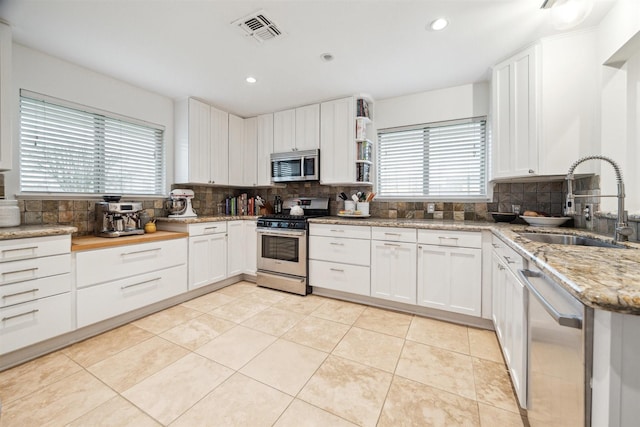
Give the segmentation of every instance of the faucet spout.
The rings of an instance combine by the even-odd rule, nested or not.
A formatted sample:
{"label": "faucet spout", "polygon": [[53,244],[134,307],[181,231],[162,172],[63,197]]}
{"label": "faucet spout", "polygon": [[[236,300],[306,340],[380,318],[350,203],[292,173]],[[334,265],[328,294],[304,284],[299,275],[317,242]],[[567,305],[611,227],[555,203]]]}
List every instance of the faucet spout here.
{"label": "faucet spout", "polygon": [[[567,194],[565,208],[565,214],[569,216],[576,215],[575,206],[575,196],[573,193],[573,188],[574,172],[578,165],[588,160],[601,160],[610,163],[615,170],[617,185],[617,193],[618,209],[614,235],[614,242],[621,241],[626,241],[633,231],[628,225],[627,220],[627,214],[624,205],[625,191],[621,169],[615,161],[608,157],[600,155],[592,155],[583,157],[574,162],[570,167],[566,176],[567,184]],[[603,197],[601,196],[593,196],[596,197]]]}

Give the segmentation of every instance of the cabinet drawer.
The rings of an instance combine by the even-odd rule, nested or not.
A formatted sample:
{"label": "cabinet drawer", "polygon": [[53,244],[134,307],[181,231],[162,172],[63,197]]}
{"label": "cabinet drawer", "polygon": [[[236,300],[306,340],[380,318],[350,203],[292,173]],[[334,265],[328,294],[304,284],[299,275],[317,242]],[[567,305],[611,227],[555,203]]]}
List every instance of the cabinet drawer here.
{"label": "cabinet drawer", "polygon": [[187,291],[187,265],[178,266],[125,279],[77,290],[77,326],[82,327],[149,305]]}
{"label": "cabinet drawer", "polygon": [[227,231],[227,221],[220,221],[218,222],[200,223],[194,224],[190,224],[188,230],[190,236],[196,236],[209,234],[226,233]]}
{"label": "cabinet drawer", "polygon": [[494,251],[500,260],[502,260],[517,277],[519,270],[524,268],[524,261],[522,256],[504,242],[495,236],[493,236],[492,241],[492,246]]}
{"label": "cabinet drawer", "polygon": [[69,253],[71,249],[71,238],[69,234],[62,236],[52,236],[21,239],[16,239],[0,241],[0,262],[5,262],[17,260],[34,258]]}
{"label": "cabinet drawer", "polygon": [[66,273],[57,275],[5,285],[0,287],[0,307],[4,307],[31,301],[42,298],[71,291],[71,277],[70,273]]}
{"label": "cabinet drawer", "polygon": [[418,243],[443,246],[463,247],[474,248],[481,248],[481,232],[433,230],[418,230]]}
{"label": "cabinet drawer", "polygon": [[361,295],[370,295],[370,271],[369,267],[349,265],[315,260],[309,260],[309,281],[311,286],[315,286],[330,289]]}
{"label": "cabinet drawer", "polygon": [[393,241],[399,242],[416,243],[416,230],[409,228],[378,227],[372,227],[372,240]]}
{"label": "cabinet drawer", "polygon": [[80,252],[76,254],[77,286],[80,288],[96,284],[124,278],[187,263],[187,238],[180,239],[132,245],[126,245],[112,248]]}
{"label": "cabinet drawer", "polygon": [[28,259],[3,263],[0,263],[0,286],[1,286],[38,279],[44,277],[68,273],[71,271],[71,256],[69,253],[64,255],[59,255],[40,258]]}
{"label": "cabinet drawer", "polygon": [[0,354],[4,354],[53,337],[71,331],[72,327],[71,294],[67,292],[62,294],[14,305],[0,309]]}
{"label": "cabinet drawer", "polygon": [[336,225],[329,224],[310,224],[310,236],[317,236],[340,237],[359,239],[371,239],[371,228],[367,226]]}
{"label": "cabinet drawer", "polygon": [[365,240],[338,238],[319,236],[311,236],[309,243],[309,258],[311,259],[369,266],[370,262],[370,245],[369,240]]}

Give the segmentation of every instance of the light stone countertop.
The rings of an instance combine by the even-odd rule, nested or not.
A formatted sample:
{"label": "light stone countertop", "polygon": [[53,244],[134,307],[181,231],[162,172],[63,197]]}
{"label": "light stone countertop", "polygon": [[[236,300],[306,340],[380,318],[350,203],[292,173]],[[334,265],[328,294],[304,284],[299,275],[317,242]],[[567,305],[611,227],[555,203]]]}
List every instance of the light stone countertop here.
{"label": "light stone countertop", "polygon": [[230,221],[239,220],[257,220],[259,216],[244,215],[242,216],[209,216],[189,217],[185,218],[177,217],[169,218],[171,217],[157,217],[155,218],[157,222],[178,223],[188,224],[210,222]]}
{"label": "light stone countertop", "polygon": [[77,232],[77,228],[72,226],[56,225],[24,225],[14,227],[0,228],[0,240],[19,239],[26,238],[73,234],[73,233]]}
{"label": "light stone countertop", "polygon": [[640,243],[630,242],[621,243],[629,248],[623,249],[563,245],[534,242],[519,235],[521,231],[555,233],[594,237],[611,243],[612,237],[594,233],[587,230],[557,227],[535,227],[502,223],[437,220],[361,218],[324,217],[308,220],[312,223],[399,227],[426,229],[469,231],[490,231],[568,291],[586,305],[598,309],[640,315]]}

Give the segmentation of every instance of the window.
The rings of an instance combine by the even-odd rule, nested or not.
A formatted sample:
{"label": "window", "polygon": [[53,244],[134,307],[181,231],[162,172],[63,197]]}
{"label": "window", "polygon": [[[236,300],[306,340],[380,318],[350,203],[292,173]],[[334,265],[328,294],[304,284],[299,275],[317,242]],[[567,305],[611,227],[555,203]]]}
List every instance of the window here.
{"label": "window", "polygon": [[448,199],[485,199],[487,195],[487,165],[486,118],[480,118],[380,130],[378,134],[377,193],[379,197],[425,199],[431,198]]}
{"label": "window", "polygon": [[164,128],[159,126],[123,117],[22,90],[20,97],[20,187],[22,193],[52,193],[97,194],[111,193],[133,195],[162,195],[165,191]]}

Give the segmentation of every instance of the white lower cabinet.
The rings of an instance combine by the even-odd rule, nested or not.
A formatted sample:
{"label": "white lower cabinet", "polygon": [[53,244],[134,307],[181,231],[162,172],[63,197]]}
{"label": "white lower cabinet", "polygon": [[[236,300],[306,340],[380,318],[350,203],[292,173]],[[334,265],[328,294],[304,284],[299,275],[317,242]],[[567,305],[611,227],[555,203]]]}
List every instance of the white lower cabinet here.
{"label": "white lower cabinet", "polygon": [[411,304],[416,304],[416,229],[398,229],[382,227],[372,227],[371,254],[371,296]]}
{"label": "white lower cabinet", "polygon": [[226,233],[216,233],[214,234],[204,235],[189,237],[189,289],[193,289],[223,280],[227,277],[227,238]]}
{"label": "white lower cabinet", "polygon": [[240,257],[244,260],[244,274],[256,275],[257,269],[257,229],[256,231],[257,221],[253,220],[243,220],[244,234],[244,246],[242,249]]}
{"label": "white lower cabinet", "polygon": [[231,277],[243,273],[244,267],[244,255],[243,257],[245,243],[244,238],[244,229],[243,220],[237,221],[229,221],[227,224],[227,244],[228,254],[233,254],[233,256],[227,256],[227,277]]}

